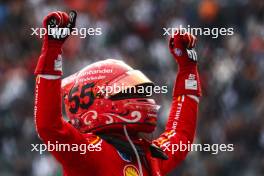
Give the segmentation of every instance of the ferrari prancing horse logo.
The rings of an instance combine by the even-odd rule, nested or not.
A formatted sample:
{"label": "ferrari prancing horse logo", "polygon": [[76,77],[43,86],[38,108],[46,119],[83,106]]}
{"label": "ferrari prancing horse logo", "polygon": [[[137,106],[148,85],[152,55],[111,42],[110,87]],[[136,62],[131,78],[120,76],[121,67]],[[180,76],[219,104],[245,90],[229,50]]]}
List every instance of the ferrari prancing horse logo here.
{"label": "ferrari prancing horse logo", "polygon": [[139,172],[137,168],[135,166],[131,165],[126,165],[123,170],[123,176],[139,176]]}

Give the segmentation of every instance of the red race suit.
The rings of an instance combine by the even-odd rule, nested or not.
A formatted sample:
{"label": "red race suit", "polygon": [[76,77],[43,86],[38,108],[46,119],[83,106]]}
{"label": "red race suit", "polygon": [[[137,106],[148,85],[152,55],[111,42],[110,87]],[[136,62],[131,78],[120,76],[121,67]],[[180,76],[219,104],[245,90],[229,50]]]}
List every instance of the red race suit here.
{"label": "red race suit", "polygon": [[[64,176],[140,176],[140,166],[144,176],[164,176],[179,165],[179,163],[185,159],[188,151],[172,151],[173,144],[188,144],[192,143],[194,138],[197,118],[198,104],[198,98],[201,94],[199,76],[197,72],[196,53],[192,52],[187,52],[187,50],[193,47],[196,39],[188,34],[187,39],[181,36],[174,36],[170,42],[170,51],[179,64],[178,76],[175,84],[173,98],[167,124],[165,130],[158,138],[151,142],[141,139],[133,139],[134,143],[141,148],[140,158],[142,166],[138,165],[135,156],[125,154],[102,137],[92,133],[81,133],[72,125],[62,118],[62,107],[61,74],[58,64],[53,61],[58,58],[61,53],[62,41],[57,41],[48,45],[44,43],[40,60],[35,73],[37,75],[35,91],[35,122],[37,131],[40,137],[45,144],[75,144],[80,145],[84,144],[93,146],[90,150],[83,154],[78,151],[51,151],[51,153],[62,166]],[[149,149],[150,143],[162,149],[169,159],[164,159],[153,157]],[[187,40],[188,45],[185,45],[185,40]],[[49,78],[50,75],[55,77]],[[57,65],[52,67],[54,63]],[[53,68],[56,68],[54,72]]]}

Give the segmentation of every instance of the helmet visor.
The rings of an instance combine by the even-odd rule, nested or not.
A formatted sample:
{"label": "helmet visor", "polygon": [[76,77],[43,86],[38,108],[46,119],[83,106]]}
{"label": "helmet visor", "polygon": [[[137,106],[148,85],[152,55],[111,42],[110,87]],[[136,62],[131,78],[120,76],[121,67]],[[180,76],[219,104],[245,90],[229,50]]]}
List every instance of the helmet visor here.
{"label": "helmet visor", "polygon": [[123,94],[127,95],[131,94],[132,95],[139,95],[139,94],[143,95],[145,94],[144,89],[141,89],[140,93],[139,90],[139,86],[145,87],[148,86],[154,87],[154,83],[147,77],[141,72],[137,70],[131,70],[109,82],[106,88],[106,92],[108,97],[114,97],[117,95]]}

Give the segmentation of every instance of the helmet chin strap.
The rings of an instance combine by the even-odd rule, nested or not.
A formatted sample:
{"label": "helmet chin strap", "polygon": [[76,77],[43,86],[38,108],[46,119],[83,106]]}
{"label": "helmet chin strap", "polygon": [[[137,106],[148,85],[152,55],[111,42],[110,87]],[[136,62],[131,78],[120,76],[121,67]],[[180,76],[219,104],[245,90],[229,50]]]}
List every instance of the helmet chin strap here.
{"label": "helmet chin strap", "polygon": [[140,176],[143,176],[143,172],[141,163],[139,155],[137,150],[134,144],[133,143],[133,142],[130,138],[127,131],[126,125],[123,126],[124,132],[124,133],[126,137],[134,152],[136,156],[137,161],[139,168]]}

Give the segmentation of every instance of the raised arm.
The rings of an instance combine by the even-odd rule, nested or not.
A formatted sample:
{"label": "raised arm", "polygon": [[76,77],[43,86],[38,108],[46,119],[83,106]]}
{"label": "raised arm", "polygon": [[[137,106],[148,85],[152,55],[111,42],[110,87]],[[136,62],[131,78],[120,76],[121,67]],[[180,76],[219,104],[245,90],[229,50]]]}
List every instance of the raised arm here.
{"label": "raised arm", "polygon": [[[83,144],[88,142],[74,127],[64,120],[62,116],[61,87],[62,63],[61,52],[62,54],[62,46],[68,35],[64,33],[60,35],[59,33],[55,34],[53,35],[45,35],[41,52],[35,72],[35,75],[37,75],[36,81],[35,96],[35,122],[37,131],[40,137],[44,143],[61,144]],[[48,24],[52,29],[57,26],[60,28],[70,29],[74,26],[76,17],[76,13],[71,11],[69,15],[65,13],[61,12],[52,12],[44,19],[43,26],[47,29]],[[77,152],[65,152],[53,151],[52,154],[63,164],[68,164],[65,162],[71,162],[73,158],[78,158],[78,161],[82,161],[83,155],[82,156]]]}
{"label": "raised arm", "polygon": [[183,144],[191,144],[194,138],[196,125],[199,98],[197,98],[201,96],[201,91],[199,77],[197,67],[197,57],[196,53],[193,49],[196,43],[196,38],[192,35],[188,33],[182,34],[178,30],[170,40],[169,45],[170,51],[174,58],[178,64],[178,72],[174,88],[173,94],[173,98],[170,112],[168,120],[165,131],[160,137],[152,142],[164,150],[170,159],[162,161],[160,163],[161,173],[166,174],[174,168],[183,160],[184,160],[188,152],[188,149],[184,151],[179,151],[181,150],[176,148]]}

